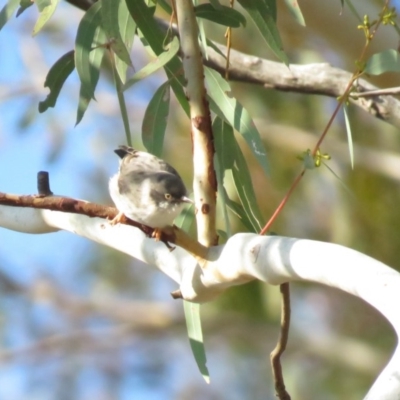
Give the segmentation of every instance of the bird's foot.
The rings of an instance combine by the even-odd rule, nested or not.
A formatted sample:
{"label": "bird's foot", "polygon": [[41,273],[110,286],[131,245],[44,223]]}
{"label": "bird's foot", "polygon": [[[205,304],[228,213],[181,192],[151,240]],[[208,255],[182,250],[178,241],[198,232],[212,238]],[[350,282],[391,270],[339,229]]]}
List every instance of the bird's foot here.
{"label": "bird's foot", "polygon": [[151,237],[155,239],[156,241],[160,241],[162,238],[163,231],[162,228],[154,228],[153,233],[152,231]]}
{"label": "bird's foot", "polygon": [[162,241],[167,247],[170,251],[172,251],[176,248],[175,246],[171,246],[168,242],[163,236],[164,233],[163,228],[154,228],[154,230],[151,236],[153,238],[157,241]]}
{"label": "bird's foot", "polygon": [[121,212],[120,212],[110,221],[110,225],[114,226],[115,225],[119,223],[122,223],[127,221],[127,217]]}

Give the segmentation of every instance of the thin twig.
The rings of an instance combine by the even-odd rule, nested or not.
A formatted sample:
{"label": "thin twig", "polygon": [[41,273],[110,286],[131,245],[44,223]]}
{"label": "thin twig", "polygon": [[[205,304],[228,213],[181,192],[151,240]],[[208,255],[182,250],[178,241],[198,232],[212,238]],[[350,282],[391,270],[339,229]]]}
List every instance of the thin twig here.
{"label": "thin twig", "polygon": [[400,87],[392,87],[394,88],[389,88],[374,90],[363,92],[354,92],[350,93],[351,98],[352,97],[358,98],[365,97],[371,97],[383,95],[395,95],[400,94]]}
{"label": "thin twig", "polygon": [[285,283],[279,286],[282,297],[281,308],[281,324],[280,335],[276,346],[270,355],[270,359],[275,383],[276,396],[282,400],[290,400],[291,398],[286,390],[284,382],[280,358],[286,348],[288,340],[290,324],[290,317],[291,313],[290,304],[290,290],[289,283]]}

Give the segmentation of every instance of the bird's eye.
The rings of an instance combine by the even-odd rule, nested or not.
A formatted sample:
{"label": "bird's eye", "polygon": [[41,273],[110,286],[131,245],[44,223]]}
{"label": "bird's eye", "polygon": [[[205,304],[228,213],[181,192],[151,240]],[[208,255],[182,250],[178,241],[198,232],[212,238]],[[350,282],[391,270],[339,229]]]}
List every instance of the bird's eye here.
{"label": "bird's eye", "polygon": [[171,196],[172,197],[170,193],[166,193],[165,196],[166,200],[171,200]]}

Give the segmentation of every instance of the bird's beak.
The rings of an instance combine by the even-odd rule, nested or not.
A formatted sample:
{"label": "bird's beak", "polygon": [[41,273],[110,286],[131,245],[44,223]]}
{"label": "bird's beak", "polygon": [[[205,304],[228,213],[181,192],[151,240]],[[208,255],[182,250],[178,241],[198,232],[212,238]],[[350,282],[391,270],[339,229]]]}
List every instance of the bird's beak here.
{"label": "bird's beak", "polygon": [[180,200],[183,202],[187,203],[194,204],[194,203],[191,199],[186,196],[182,196]]}

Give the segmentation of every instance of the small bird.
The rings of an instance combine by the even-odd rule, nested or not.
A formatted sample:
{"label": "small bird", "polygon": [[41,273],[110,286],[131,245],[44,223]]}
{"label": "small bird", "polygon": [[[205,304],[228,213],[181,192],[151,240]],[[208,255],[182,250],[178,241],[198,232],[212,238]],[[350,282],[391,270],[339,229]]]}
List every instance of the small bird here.
{"label": "small bird", "polygon": [[120,158],[119,172],[109,180],[109,192],[119,213],[111,222],[113,225],[122,221],[124,215],[130,219],[158,230],[172,224],[174,219],[179,215],[186,203],[194,203],[187,196],[187,190],[178,172],[170,165],[157,157],[146,152],[139,151],[127,146],[120,146],[114,151]]}

